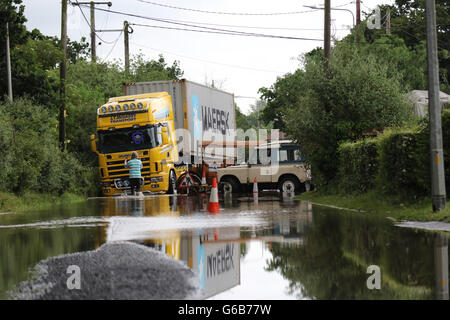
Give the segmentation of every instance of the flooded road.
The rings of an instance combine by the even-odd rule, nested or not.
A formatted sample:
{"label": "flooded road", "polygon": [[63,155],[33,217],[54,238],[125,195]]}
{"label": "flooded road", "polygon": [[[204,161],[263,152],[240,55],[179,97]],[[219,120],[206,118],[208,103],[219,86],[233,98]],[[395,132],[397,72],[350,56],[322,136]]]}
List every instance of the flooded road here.
{"label": "flooded road", "polygon": [[[8,291],[30,277],[29,270],[44,259],[70,253],[92,251],[107,243],[125,241],[155,249],[182,263],[193,271],[203,299],[448,299],[448,234],[397,227],[389,219],[374,217],[369,214],[352,212],[317,206],[304,202],[270,196],[260,197],[257,201],[246,197],[220,200],[220,214],[210,214],[206,211],[208,196],[169,196],[163,195],[138,198],[97,198],[81,203],[55,207],[50,210],[12,214],[0,214],[0,299],[8,299]],[[380,290],[369,284],[377,282],[376,273],[368,272],[369,265],[378,267],[380,274]]]}

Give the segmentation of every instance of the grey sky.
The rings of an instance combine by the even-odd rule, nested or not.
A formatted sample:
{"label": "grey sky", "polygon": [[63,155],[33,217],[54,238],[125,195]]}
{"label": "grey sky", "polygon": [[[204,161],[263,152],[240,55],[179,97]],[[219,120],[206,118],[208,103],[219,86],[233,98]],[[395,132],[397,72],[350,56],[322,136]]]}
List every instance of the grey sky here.
{"label": "grey sky", "polygon": [[[179,60],[185,78],[201,83],[214,81],[222,89],[235,94],[237,103],[243,111],[249,111],[249,105],[255,103],[255,99],[239,98],[239,96],[252,97],[259,97],[257,92],[260,87],[272,85],[277,77],[295,70],[298,66],[297,56],[323,44],[321,41],[308,41],[236,36],[133,26],[134,31],[130,38],[130,51],[132,55],[141,52],[149,58],[156,58],[161,52],[170,65],[173,60]],[[226,25],[234,25],[254,27],[309,29],[303,30],[236,28],[208,25],[208,27],[284,36],[323,39],[323,10],[298,14],[263,16],[212,14],[163,7],[136,0],[113,0],[111,10],[135,14],[147,17]],[[156,3],[199,10],[241,13],[261,13],[310,11],[305,5],[322,5],[324,0],[285,0],[281,1],[265,0],[236,0],[218,1],[196,0],[185,1],[179,0],[148,0]],[[28,29],[38,28],[43,34],[60,36],[61,0],[24,0]],[[122,29],[124,19],[134,23],[180,28],[193,28],[131,17],[106,12],[96,11],[96,29]],[[123,37],[119,32],[98,33],[105,42],[96,47],[99,58],[108,60],[123,59],[124,54]],[[83,35],[89,40],[89,27],[82,16],[79,7],[68,6],[68,34],[71,40],[80,40]],[[349,11],[332,11],[332,33],[339,39],[346,35],[353,19]],[[332,0],[332,7],[345,8],[355,12],[354,0]],[[362,11],[367,11],[379,4],[393,3],[393,0],[363,0]],[[89,20],[89,8],[83,8],[85,15]],[[99,8],[108,9],[107,5],[100,5]]]}

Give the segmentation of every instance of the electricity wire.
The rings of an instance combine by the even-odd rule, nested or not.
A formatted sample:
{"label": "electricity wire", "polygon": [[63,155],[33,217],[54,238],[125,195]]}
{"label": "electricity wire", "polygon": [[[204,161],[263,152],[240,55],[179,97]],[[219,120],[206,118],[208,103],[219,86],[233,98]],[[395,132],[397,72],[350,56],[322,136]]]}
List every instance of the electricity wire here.
{"label": "electricity wire", "polygon": [[154,51],[161,52],[185,58],[202,62],[230,67],[235,68],[244,69],[261,72],[273,73],[280,74],[284,74],[288,72],[286,72],[278,71],[265,69],[261,69],[244,66],[221,63],[213,61],[196,58],[171,52],[170,51],[153,48],[148,46],[133,42],[130,41],[130,43],[140,47],[146,48]]}
{"label": "electricity wire", "polygon": [[313,12],[318,10],[320,9],[289,12],[285,12],[263,13],[245,13],[231,12],[209,11],[189,8],[173,6],[159,3],[143,0],[137,0],[137,1],[157,6],[180,10],[211,14],[228,15],[252,16],[264,16],[287,15],[291,15],[304,13]]}
{"label": "electricity wire", "polygon": [[[152,25],[147,25],[139,24],[142,26],[157,28],[196,32],[211,33],[233,35],[235,35],[261,37],[274,38],[294,40],[319,41],[323,41],[323,39],[307,38],[301,37],[283,36],[267,34],[255,33],[251,33],[240,31],[207,27],[189,24],[179,22],[175,22],[157,18],[144,16],[140,15],[123,12],[120,11],[108,10],[110,12],[116,14],[128,16],[142,19],[155,21],[164,23],[173,24],[191,27],[206,30],[199,30],[179,28],[167,27]],[[108,11],[105,9],[95,7],[95,10],[104,11]],[[138,23],[133,25],[139,25]]]}
{"label": "electricity wire", "polygon": [[[90,23],[84,13],[81,7],[83,5],[78,3],[78,0],[76,0],[76,2],[84,18],[84,19],[88,25],[90,30],[93,32],[94,32],[95,36],[101,41],[108,44],[112,44],[115,42],[113,41],[106,41],[99,36],[95,30],[94,31]],[[72,4],[72,1],[69,0],[69,3]],[[106,11],[108,10],[103,10]],[[97,9],[96,7],[95,9]]]}

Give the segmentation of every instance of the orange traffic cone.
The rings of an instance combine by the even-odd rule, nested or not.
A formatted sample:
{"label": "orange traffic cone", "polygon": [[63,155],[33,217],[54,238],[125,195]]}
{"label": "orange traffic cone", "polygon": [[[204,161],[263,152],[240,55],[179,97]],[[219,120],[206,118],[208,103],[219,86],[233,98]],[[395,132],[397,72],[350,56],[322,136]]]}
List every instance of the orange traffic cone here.
{"label": "orange traffic cone", "polygon": [[220,209],[219,210],[218,193],[217,184],[217,180],[214,176],[213,181],[213,182],[211,190],[210,198],[208,206],[208,212],[213,213],[219,213]]}
{"label": "orange traffic cone", "polygon": [[254,195],[258,195],[258,186],[256,177],[254,178],[253,189],[253,193]]}
{"label": "orange traffic cone", "polygon": [[201,182],[201,185],[205,185],[207,184],[206,179],[206,174],[204,169],[203,172],[202,178]]}

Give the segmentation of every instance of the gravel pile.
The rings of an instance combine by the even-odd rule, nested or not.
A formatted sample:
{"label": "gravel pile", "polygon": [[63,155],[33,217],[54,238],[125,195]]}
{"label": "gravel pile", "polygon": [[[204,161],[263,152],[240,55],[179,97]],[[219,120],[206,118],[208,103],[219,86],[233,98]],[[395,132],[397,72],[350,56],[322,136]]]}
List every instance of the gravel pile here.
{"label": "gravel pile", "polygon": [[[196,276],[185,264],[169,257],[165,254],[145,246],[127,242],[111,242],[103,245],[97,250],[59,256],[41,261],[32,271],[31,279],[21,283],[11,294],[11,299],[31,300],[64,300],[135,299],[154,299],[158,300],[169,299],[195,299],[199,296]],[[74,279],[75,275],[73,270],[68,273],[69,266],[78,266],[80,276],[80,289],[69,289],[68,284],[73,287],[77,283]]]}

